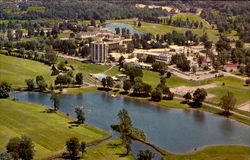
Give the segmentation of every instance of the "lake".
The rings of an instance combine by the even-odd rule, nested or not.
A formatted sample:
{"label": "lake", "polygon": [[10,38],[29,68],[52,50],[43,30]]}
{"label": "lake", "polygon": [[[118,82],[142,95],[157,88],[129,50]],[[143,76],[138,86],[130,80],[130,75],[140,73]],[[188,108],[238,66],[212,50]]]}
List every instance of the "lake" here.
{"label": "lake", "polygon": [[130,33],[131,35],[132,33],[132,35],[136,33],[140,35],[141,34],[143,34],[143,32],[140,32],[134,29],[132,25],[124,23],[108,23],[104,25],[104,27],[110,30],[114,33],[116,33],[115,28],[120,28],[120,30],[121,32],[123,27],[124,28],[129,29]]}
{"label": "lake", "polygon": [[[133,99],[122,97],[112,97],[106,93],[88,93],[84,94],[60,95],[59,94],[61,106],[59,110],[73,117],[76,117],[74,110],[75,106],[84,106],[84,110],[87,123],[102,129],[116,136],[119,136],[109,126],[118,122],[117,114],[121,109],[125,108],[129,113],[133,122],[134,127],[141,129],[146,133],[147,141],[161,148],[174,153],[184,153],[192,151],[196,148],[202,147],[208,145],[245,145],[250,146],[250,139],[249,135],[250,131],[250,127],[241,124],[235,121],[225,118],[221,116],[201,111],[189,109],[184,110],[182,109],[167,109],[158,107],[154,105]],[[20,100],[48,106],[52,106],[50,99],[50,94],[47,94],[35,92],[12,92],[11,96]]]}

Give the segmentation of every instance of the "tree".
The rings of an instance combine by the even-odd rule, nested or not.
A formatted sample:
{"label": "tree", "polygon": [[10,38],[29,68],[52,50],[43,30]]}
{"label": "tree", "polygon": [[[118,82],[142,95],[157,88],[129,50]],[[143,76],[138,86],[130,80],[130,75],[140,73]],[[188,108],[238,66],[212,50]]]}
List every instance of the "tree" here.
{"label": "tree", "polygon": [[20,145],[19,154],[19,158],[21,158],[23,160],[29,160],[33,159],[34,155],[35,155],[35,151],[33,142],[32,142],[31,138],[30,138],[26,136],[22,136],[21,138]]}
{"label": "tree", "polygon": [[83,85],[83,74],[81,73],[77,73],[75,79],[77,84],[81,85],[82,83]]}
{"label": "tree", "polygon": [[84,124],[85,118],[83,110],[84,109],[80,107],[76,107],[75,110],[75,114],[76,112],[77,119],[79,123]]}
{"label": "tree", "polygon": [[83,154],[85,151],[86,147],[86,143],[85,142],[81,142],[80,147],[80,151],[82,152],[82,156],[83,158]]}
{"label": "tree", "polygon": [[106,89],[107,83],[107,79],[106,78],[102,78],[101,82],[104,89],[105,87]]}
{"label": "tree", "polygon": [[141,21],[138,22],[138,27],[141,27],[142,25]]}
{"label": "tree", "polygon": [[78,138],[74,137],[70,138],[66,143],[66,145],[67,151],[71,154],[69,155],[73,158],[77,157],[78,153],[79,153],[80,145]]}
{"label": "tree", "polygon": [[19,137],[13,137],[15,138],[11,138],[8,143],[6,147],[7,153],[9,153],[14,160],[18,160],[19,158],[20,142],[21,141]]}
{"label": "tree", "polygon": [[70,84],[71,82],[71,77],[68,75],[59,75],[56,77],[55,84],[55,85],[60,84],[60,85],[65,84],[63,85],[67,84]]}
{"label": "tree", "polygon": [[237,101],[235,95],[231,92],[227,92],[227,94],[222,97],[221,100],[220,105],[222,109],[223,109],[227,116],[228,114],[229,116],[230,110],[233,110],[235,108],[236,102]]}
{"label": "tree", "polygon": [[154,62],[152,65],[153,71],[160,72],[160,74],[163,70],[164,72],[165,74],[165,70],[167,69],[167,67],[166,63],[162,62]]}
{"label": "tree", "polygon": [[23,160],[29,160],[33,159],[35,153],[34,146],[33,142],[32,142],[31,138],[30,138],[26,136],[22,136],[21,138],[17,137],[13,138],[10,139],[6,147],[7,153],[10,153],[14,160],[18,160],[19,158]]}
{"label": "tree", "polygon": [[193,99],[192,98],[192,94],[191,96],[190,92],[188,92],[182,97],[185,98],[186,101],[189,102],[189,100]]}
{"label": "tree", "polygon": [[53,93],[50,98],[50,99],[53,104],[54,110],[57,111],[60,107],[60,102],[59,97],[55,94]]}
{"label": "tree", "polygon": [[171,76],[171,72],[167,72],[166,78],[170,78]]}
{"label": "tree", "polygon": [[114,81],[112,77],[108,76],[106,78],[107,86],[108,88],[112,88],[114,85]]}
{"label": "tree", "polygon": [[127,80],[123,82],[123,89],[126,91],[124,92],[128,92],[132,87],[132,83],[128,80]]}
{"label": "tree", "polygon": [[207,95],[207,93],[204,88],[199,89],[201,88],[198,88],[198,90],[197,88],[193,94],[193,99],[196,104],[200,106],[205,99]]}
{"label": "tree", "polygon": [[137,155],[137,160],[153,160],[154,156],[154,154],[149,150],[147,150],[143,151],[141,149]]}
{"label": "tree", "polygon": [[125,147],[127,150],[126,154],[128,155],[131,149],[131,139],[129,135],[131,134],[132,125],[132,121],[129,115],[127,110],[125,109],[123,109],[119,111],[118,116],[120,121],[118,125],[118,130],[121,134],[121,137],[123,145],[125,145]]}
{"label": "tree", "polygon": [[44,79],[43,76],[39,75],[41,76],[37,76],[36,79],[36,83],[40,91],[45,91],[47,86],[47,84]]}
{"label": "tree", "polygon": [[250,83],[250,79],[246,79],[245,82],[246,85],[248,86]]}
{"label": "tree", "polygon": [[96,21],[93,19],[91,19],[91,26],[96,26]]}
{"label": "tree", "polygon": [[11,85],[10,84],[6,82],[2,82],[1,84],[0,82],[0,98],[8,98],[9,97],[9,93],[11,90]]}
{"label": "tree", "polygon": [[238,42],[237,40],[235,44],[236,48],[244,48],[244,42],[240,40],[238,40]]}
{"label": "tree", "polygon": [[33,79],[26,79],[25,81],[27,85],[27,89],[30,91],[34,89],[35,88],[35,84]]}
{"label": "tree", "polygon": [[9,41],[13,41],[14,37],[13,39],[13,30],[9,29],[8,28],[7,35]]}
{"label": "tree", "polygon": [[161,101],[162,97],[162,91],[160,89],[156,89],[152,91],[151,95],[151,99],[154,101]]}
{"label": "tree", "polygon": [[119,65],[122,65],[125,59],[124,56],[121,56],[119,59]]}

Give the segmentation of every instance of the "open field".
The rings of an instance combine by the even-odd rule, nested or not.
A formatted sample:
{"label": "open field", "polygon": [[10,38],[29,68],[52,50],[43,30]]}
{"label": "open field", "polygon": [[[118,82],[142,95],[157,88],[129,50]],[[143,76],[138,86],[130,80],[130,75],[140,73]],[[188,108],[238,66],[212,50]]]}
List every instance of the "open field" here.
{"label": "open field", "polygon": [[23,102],[13,101],[9,99],[1,99],[0,102],[0,140],[0,152],[5,151],[5,147],[9,139],[16,136],[27,135],[31,137],[35,144],[36,150],[36,155],[35,159],[39,159],[55,154],[64,150],[65,142],[71,137],[78,137],[81,141],[85,141],[89,143],[107,138],[109,134],[101,130],[87,125],[83,125],[76,127],[69,128],[70,124],[67,122],[71,122],[74,120],[61,113],[46,113],[44,112],[46,108],[39,105]]}
{"label": "open field", "polygon": [[19,58],[9,56],[1,55],[0,56],[0,82],[6,81],[11,84],[12,84],[12,87],[16,88],[20,87],[24,87],[26,86],[25,79],[30,79],[30,78],[34,79],[38,75],[42,75],[45,79],[48,84],[52,83],[55,77],[50,76],[51,72],[51,71],[50,67],[42,63],[30,60]]}

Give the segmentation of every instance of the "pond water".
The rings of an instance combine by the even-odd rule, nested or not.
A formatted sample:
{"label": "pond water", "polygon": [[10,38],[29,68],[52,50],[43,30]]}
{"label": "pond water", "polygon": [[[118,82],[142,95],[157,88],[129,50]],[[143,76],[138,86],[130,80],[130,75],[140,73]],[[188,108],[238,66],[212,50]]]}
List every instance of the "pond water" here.
{"label": "pond water", "polygon": [[120,28],[120,32],[122,29],[123,28],[129,29],[130,33],[131,35],[132,33],[132,35],[136,33],[140,35],[141,34],[143,34],[143,32],[140,32],[134,29],[132,25],[124,23],[107,23],[109,24],[105,24],[104,27],[109,29],[110,30],[114,33],[116,33],[115,28]]}
{"label": "pond water", "polygon": [[[146,133],[147,141],[161,148],[174,153],[183,153],[192,151],[196,148],[202,147],[208,145],[227,145],[232,144],[245,145],[250,146],[250,127],[241,124],[235,121],[224,118],[224,117],[196,110],[170,109],[160,108],[148,103],[132,99],[121,97],[112,97],[106,93],[88,93],[86,94],[60,95],[60,100],[61,106],[59,110],[74,117],[75,117],[74,110],[75,106],[84,106],[84,110],[86,118],[86,123],[90,124],[109,132],[115,136],[117,136],[110,127],[110,125],[118,122],[117,113],[124,108],[128,111],[132,119],[134,127],[141,129]],[[50,100],[50,95],[48,94],[33,92],[13,92],[11,96],[20,100],[49,106],[53,106]],[[134,144],[138,146],[141,144]]]}

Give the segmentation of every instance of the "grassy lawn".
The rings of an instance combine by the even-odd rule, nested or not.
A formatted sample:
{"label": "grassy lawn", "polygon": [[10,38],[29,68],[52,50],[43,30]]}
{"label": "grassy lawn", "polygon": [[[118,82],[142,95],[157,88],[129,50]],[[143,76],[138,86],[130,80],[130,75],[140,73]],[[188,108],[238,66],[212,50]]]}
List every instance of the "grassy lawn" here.
{"label": "grassy lawn", "polygon": [[117,139],[116,140],[112,140],[104,143],[97,146],[92,147],[86,150],[86,154],[85,152],[82,159],[89,160],[134,160],[133,156],[129,155],[130,156],[124,156],[125,152],[126,154],[126,150],[121,144],[121,140]]}
{"label": "grassy lawn", "polygon": [[212,147],[207,147],[201,150],[197,151],[193,153],[182,155],[176,155],[165,157],[164,160],[247,160],[249,159],[250,151],[249,147],[239,146],[210,146]]}
{"label": "grassy lawn", "polygon": [[109,137],[108,133],[96,128],[90,126],[82,125],[78,127],[69,128],[70,124],[67,122],[71,122],[74,120],[61,113],[44,113],[45,107],[38,105],[24,102],[14,101],[7,99],[1,99],[0,102],[0,140],[0,152],[5,151],[5,147],[9,139],[16,136],[27,135],[31,137],[35,144],[36,150],[36,155],[35,159],[40,159],[57,153],[64,150],[65,142],[71,137],[78,137],[82,141],[89,143]]}
{"label": "grassy lawn", "polygon": [[51,72],[51,71],[50,67],[42,63],[30,60],[19,58],[9,56],[1,55],[0,56],[0,82],[6,81],[12,84],[12,87],[17,88],[26,86],[25,79],[33,78],[34,80],[37,75],[43,75],[45,79],[48,84],[52,83],[55,77],[50,76]]}
{"label": "grassy lawn", "polygon": [[[26,87],[25,79],[35,78],[38,75],[43,75],[45,79],[48,84],[48,85],[53,84],[56,77],[57,76],[50,76],[51,72],[51,67],[42,63],[35,61],[20,58],[2,55],[0,53],[0,82],[6,81],[12,84],[12,87],[15,88]],[[84,76],[84,80],[87,81],[86,76],[89,73],[100,73],[105,71],[110,68],[110,66],[106,66],[91,64],[82,63],[78,61],[70,60],[66,60],[68,61],[68,65],[72,65],[75,69],[74,74],[79,73],[77,72],[82,72]],[[118,73],[118,69],[116,66],[105,74],[112,76]],[[65,59],[61,58],[59,58],[58,63],[61,61],[65,61]]]}
{"label": "grassy lawn", "polygon": [[245,89],[241,89],[224,86],[220,86],[222,87],[211,88],[207,90],[209,94],[210,93],[215,95],[217,96],[208,100],[208,101],[218,105],[220,102],[221,97],[225,95],[226,95],[227,92],[231,92],[234,93],[235,96],[237,100],[236,105],[239,105],[244,103],[248,101],[249,101],[250,97],[250,90]]}

